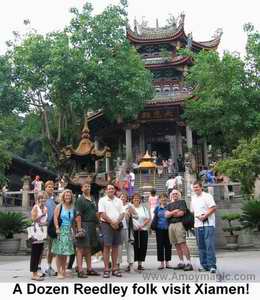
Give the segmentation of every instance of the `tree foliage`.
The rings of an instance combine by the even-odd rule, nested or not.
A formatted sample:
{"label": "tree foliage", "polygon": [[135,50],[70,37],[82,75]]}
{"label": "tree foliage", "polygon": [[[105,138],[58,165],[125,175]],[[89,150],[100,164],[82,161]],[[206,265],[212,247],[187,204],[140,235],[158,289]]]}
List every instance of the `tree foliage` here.
{"label": "tree foliage", "polygon": [[259,134],[251,139],[244,139],[240,141],[239,145],[236,149],[232,151],[232,156],[228,159],[221,161],[217,164],[217,170],[229,176],[234,180],[239,180],[241,183],[243,193],[249,195],[253,193],[256,180],[260,174],[260,134]]}
{"label": "tree foliage", "polygon": [[1,56],[0,57],[0,116],[3,116],[5,114],[9,114],[14,110],[19,111],[23,111],[25,110],[25,106],[23,101],[22,92],[20,89],[16,88],[13,84],[16,75],[13,72],[12,66],[10,61],[8,55],[3,55]]}
{"label": "tree foliage", "polygon": [[126,2],[122,0],[120,5],[107,7],[100,15],[94,15],[90,4],[86,3],[81,11],[72,8],[73,16],[71,22],[63,31],[50,33],[46,35],[42,35],[30,30],[21,40],[18,35],[15,42],[11,44],[8,52],[13,74],[12,86],[22,93],[23,104],[29,114],[35,114],[42,124],[42,131],[53,156],[53,161],[57,163],[61,147],[68,144],[74,144],[78,139],[84,115],[87,111],[93,111],[102,110],[107,117],[114,120],[119,117],[125,119],[133,119],[143,107],[144,101],[152,97],[151,74],[145,68],[139,56],[133,47],[128,43],[125,32],[127,20]]}
{"label": "tree foliage", "polygon": [[245,28],[248,36],[247,49],[247,55],[244,60],[237,54],[225,52],[222,58],[216,51],[203,51],[193,56],[194,63],[187,77],[187,81],[194,89],[194,98],[187,100],[185,108],[185,117],[192,128],[200,135],[207,138],[210,144],[222,149],[223,152],[230,153],[238,144],[241,137],[247,137],[252,136],[260,130],[260,103],[259,80],[259,50],[260,40],[259,33],[254,31],[253,26],[247,25]]}

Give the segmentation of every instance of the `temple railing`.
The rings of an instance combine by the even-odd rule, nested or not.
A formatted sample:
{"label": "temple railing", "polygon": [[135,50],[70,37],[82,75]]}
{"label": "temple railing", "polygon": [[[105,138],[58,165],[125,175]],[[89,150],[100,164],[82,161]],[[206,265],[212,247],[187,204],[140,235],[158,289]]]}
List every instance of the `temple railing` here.
{"label": "temple railing", "polygon": [[[9,191],[4,193],[0,192],[0,207],[11,208],[26,208],[24,209],[30,208],[34,205],[35,201],[35,193],[32,191],[28,191],[23,190],[19,191]],[[55,196],[56,195],[60,194],[59,193],[58,191],[54,191]]]}
{"label": "temple railing", "polygon": [[159,98],[172,97],[182,95],[190,95],[193,93],[190,90],[186,89],[179,89],[181,90],[172,91],[162,92],[158,92],[156,93],[154,98]]}

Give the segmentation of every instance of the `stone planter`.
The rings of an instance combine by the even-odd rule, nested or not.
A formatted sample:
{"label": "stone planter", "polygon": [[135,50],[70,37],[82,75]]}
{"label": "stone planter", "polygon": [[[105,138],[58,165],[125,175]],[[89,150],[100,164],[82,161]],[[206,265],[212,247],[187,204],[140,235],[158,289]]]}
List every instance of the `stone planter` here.
{"label": "stone planter", "polygon": [[13,255],[17,253],[19,251],[21,242],[21,239],[17,239],[18,238],[14,239],[6,239],[0,240],[0,253]]}
{"label": "stone planter", "polygon": [[260,249],[260,231],[254,231],[252,232],[253,238],[253,242],[254,248],[259,249]]}
{"label": "stone planter", "polygon": [[226,248],[230,250],[237,250],[238,248],[238,239],[239,235],[227,235],[225,236],[226,242]]}
{"label": "stone planter", "polygon": [[193,257],[197,257],[199,256],[198,245],[197,247],[196,237],[190,234],[190,235],[186,237],[186,242],[188,247],[190,251],[191,256]]}

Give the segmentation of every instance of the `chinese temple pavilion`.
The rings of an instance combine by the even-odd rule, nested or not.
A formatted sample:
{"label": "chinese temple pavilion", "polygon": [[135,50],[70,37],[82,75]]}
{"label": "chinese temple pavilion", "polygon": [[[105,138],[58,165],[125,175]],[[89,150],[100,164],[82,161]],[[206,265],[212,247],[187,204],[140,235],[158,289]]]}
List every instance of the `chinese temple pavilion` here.
{"label": "chinese temple pavilion", "polygon": [[109,145],[114,153],[128,161],[138,161],[144,154],[147,149],[151,153],[155,151],[163,159],[172,158],[177,167],[177,158],[184,155],[185,148],[192,148],[198,162],[202,164],[207,164],[207,143],[197,136],[181,118],[183,111],[185,98],[192,96],[192,90],[184,84],[184,77],[192,62],[189,56],[183,56],[178,54],[178,49],[184,48],[188,48],[192,51],[197,52],[203,49],[208,50],[216,50],[220,42],[222,31],[218,29],[213,38],[208,41],[198,42],[193,40],[191,33],[186,34],[184,28],[184,23],[185,17],[182,13],[178,19],[171,17],[168,21],[168,26],[160,27],[157,20],[156,26],[152,28],[147,26],[147,22],[144,21],[140,24],[135,20],[133,28],[127,27],[127,37],[129,41],[136,49],[143,61],[146,68],[150,70],[153,74],[153,83],[155,91],[155,95],[153,99],[146,102],[144,109],[133,123],[109,123],[104,117],[101,111],[91,114],[88,119],[89,125],[96,134],[96,140],[105,145]]}

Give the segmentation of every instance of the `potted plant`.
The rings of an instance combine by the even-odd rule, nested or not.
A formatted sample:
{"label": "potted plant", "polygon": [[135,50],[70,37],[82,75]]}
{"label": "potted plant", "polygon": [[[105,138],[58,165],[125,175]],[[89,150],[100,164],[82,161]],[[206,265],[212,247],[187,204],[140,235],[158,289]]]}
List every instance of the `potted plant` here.
{"label": "potted plant", "polygon": [[242,207],[242,212],[241,216],[240,221],[243,227],[243,228],[247,228],[252,230],[254,245],[256,248],[260,248],[260,201],[257,199],[251,199],[249,200],[244,202],[243,206]]}
{"label": "potted plant", "polygon": [[0,252],[4,253],[13,254],[14,254],[18,251],[20,247],[21,239],[19,238],[14,238],[14,234],[23,233],[28,226],[28,221],[25,215],[19,212],[0,212],[0,235],[4,237],[5,238],[0,240]]}
{"label": "potted plant", "polygon": [[235,250],[238,249],[238,238],[239,236],[237,232],[241,230],[242,228],[242,226],[232,224],[236,221],[239,221],[241,216],[239,213],[226,213],[221,216],[221,219],[227,222],[227,226],[225,227],[223,227],[223,231],[227,233],[225,236],[226,242],[226,247],[231,250]]}

